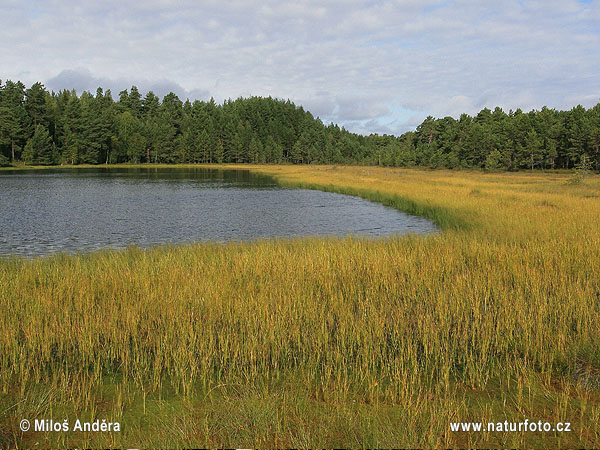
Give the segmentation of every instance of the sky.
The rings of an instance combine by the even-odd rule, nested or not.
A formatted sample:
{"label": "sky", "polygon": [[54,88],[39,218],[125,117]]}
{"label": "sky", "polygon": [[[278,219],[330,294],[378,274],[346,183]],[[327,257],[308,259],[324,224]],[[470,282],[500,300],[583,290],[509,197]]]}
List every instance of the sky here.
{"label": "sky", "polygon": [[50,90],[70,89],[95,91],[98,86],[111,90],[116,100],[120,91],[136,85],[142,93],[152,90],[161,97],[171,91],[181,98],[222,101],[231,97],[266,96],[292,100],[328,123],[334,122],[358,133],[400,134],[416,127],[426,116],[442,117],[476,113],[485,107],[530,110],[545,106],[567,110],[579,104],[589,108],[600,101],[600,0],[408,0],[386,1],[338,0],[319,1],[193,0],[77,0],[1,0],[0,9],[0,80],[20,80],[28,86],[39,80]]}

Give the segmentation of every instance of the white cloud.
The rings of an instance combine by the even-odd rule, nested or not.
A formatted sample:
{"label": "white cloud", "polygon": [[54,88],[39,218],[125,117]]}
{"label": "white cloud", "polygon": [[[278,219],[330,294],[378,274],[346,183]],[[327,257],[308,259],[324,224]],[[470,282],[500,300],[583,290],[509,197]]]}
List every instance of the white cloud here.
{"label": "white cloud", "polygon": [[[257,94],[289,99],[302,104],[325,122],[332,120],[352,130],[367,133],[371,131],[403,132],[428,115],[440,116],[473,113],[486,106],[508,109],[549,107],[570,108],[575,101],[591,107],[600,97],[600,77],[597,70],[597,55],[600,44],[600,1],[556,0],[498,0],[493,3],[469,0],[321,1],[240,0],[232,2],[182,0],[176,3],[165,0],[137,2],[130,0],[81,1],[35,0],[27,2],[5,0],[0,7],[0,39],[3,43],[3,56],[0,60],[0,79],[20,79],[28,84],[43,80],[51,89],[72,88],[94,91],[98,84],[117,92],[134,84],[143,91],[151,89],[160,95],[171,89],[181,97],[226,99]],[[406,112],[396,115],[397,107]]]}

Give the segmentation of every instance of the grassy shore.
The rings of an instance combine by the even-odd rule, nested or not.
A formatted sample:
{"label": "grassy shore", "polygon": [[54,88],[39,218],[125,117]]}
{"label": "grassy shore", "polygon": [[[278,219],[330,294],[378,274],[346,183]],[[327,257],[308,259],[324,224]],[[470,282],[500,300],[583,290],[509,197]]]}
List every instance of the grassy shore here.
{"label": "grassy shore", "polygon": [[[433,219],[443,230],[442,234],[381,239],[316,238],[105,251],[76,256],[56,256],[29,260],[0,258],[0,446],[283,447],[509,447],[565,448],[600,447],[600,177],[589,175],[583,184],[571,184],[569,173],[518,174],[323,166],[242,166],[274,177],[283,185],[327,190],[360,196]],[[19,421],[24,418],[64,421],[104,419],[121,424],[121,432],[20,432]],[[571,422],[571,432],[451,432],[450,422],[520,422]]]}

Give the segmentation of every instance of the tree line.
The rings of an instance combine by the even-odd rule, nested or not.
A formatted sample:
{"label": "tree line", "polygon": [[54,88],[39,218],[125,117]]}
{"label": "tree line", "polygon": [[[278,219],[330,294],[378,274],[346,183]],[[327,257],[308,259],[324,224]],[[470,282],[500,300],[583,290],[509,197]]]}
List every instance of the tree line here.
{"label": "tree line", "polygon": [[458,119],[429,117],[413,131],[398,136],[373,134],[364,137],[332,123],[327,125],[307,111],[289,101],[261,97],[241,98],[218,104],[214,101],[183,101],[172,92],[160,99],[151,91],[143,97],[136,87],[121,91],[116,102],[109,90],[97,89],[96,93],[71,91],[49,92],[39,81],[28,88],[22,83],[8,80],[0,85],[0,166],[18,162],[37,165],[123,163],[334,163],[398,166],[459,167],[515,170],[563,168],[567,169],[584,165],[600,170],[600,103],[589,110],[579,106],[567,111],[544,108],[525,113],[520,110],[505,113],[501,108],[484,109],[474,117],[464,114]]}

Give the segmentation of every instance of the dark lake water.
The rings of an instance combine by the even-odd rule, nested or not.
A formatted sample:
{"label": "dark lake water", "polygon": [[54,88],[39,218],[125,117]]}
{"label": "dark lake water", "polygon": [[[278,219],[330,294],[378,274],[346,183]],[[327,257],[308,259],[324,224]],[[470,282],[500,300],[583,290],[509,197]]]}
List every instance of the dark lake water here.
{"label": "dark lake water", "polygon": [[429,233],[438,231],[434,224],[423,218],[408,215],[388,207],[351,196],[308,190],[281,188],[270,178],[243,171],[175,168],[171,169],[82,169],[0,172],[0,255],[36,256],[59,252],[70,253],[105,248],[121,248],[132,244],[144,247],[161,244],[207,241],[251,240],[261,238],[325,235],[345,236],[349,234],[372,237],[406,233]]}

